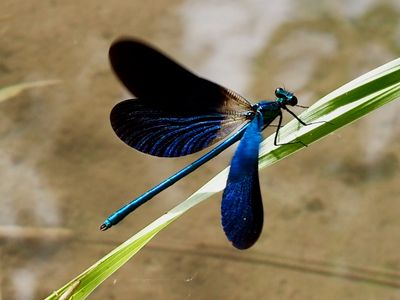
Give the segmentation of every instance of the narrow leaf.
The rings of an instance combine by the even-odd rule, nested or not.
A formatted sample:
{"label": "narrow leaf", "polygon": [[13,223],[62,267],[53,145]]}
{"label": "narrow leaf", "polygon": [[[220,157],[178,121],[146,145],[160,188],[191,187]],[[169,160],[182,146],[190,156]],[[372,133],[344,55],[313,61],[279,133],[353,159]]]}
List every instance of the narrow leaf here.
{"label": "narrow leaf", "polygon": [[44,80],[40,81],[30,82],[17,84],[5,87],[0,89],[0,103],[11,98],[16,96],[22,92],[23,91],[30,88],[39,87],[56,84],[60,82],[60,80]]}

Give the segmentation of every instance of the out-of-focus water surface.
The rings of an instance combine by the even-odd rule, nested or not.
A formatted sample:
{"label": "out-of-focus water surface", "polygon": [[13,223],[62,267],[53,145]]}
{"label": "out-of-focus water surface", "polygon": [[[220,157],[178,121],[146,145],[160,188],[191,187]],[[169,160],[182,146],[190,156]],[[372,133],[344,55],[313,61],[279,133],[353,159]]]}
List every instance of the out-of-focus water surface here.
{"label": "out-of-focus water surface", "polygon": [[[74,277],[126,239],[188,196],[228,164],[234,149],[229,150],[154,199],[113,229],[102,234],[97,228],[108,214],[195,159],[198,155],[175,159],[161,159],[144,155],[125,146],[114,134],[109,124],[108,115],[114,104],[129,96],[110,70],[107,55],[109,44],[121,35],[139,37],[153,44],[196,72],[238,92],[253,102],[271,98],[276,87],[283,86],[295,92],[303,105],[309,105],[332,90],[360,75],[399,56],[400,52],[400,6],[398,1],[365,0],[349,1],[312,1],[308,0],[176,1],[37,1],[3,0],[0,5],[0,87],[22,82],[46,79],[62,79],[62,84],[30,90],[0,104],[0,299],[41,299]],[[259,242],[250,250],[242,252],[233,249],[224,237],[219,220],[220,194],[196,207],[161,233],[131,261],[102,285],[90,298],[97,299],[400,299],[400,140],[400,102],[395,102],[260,173],[265,212],[265,227]]]}

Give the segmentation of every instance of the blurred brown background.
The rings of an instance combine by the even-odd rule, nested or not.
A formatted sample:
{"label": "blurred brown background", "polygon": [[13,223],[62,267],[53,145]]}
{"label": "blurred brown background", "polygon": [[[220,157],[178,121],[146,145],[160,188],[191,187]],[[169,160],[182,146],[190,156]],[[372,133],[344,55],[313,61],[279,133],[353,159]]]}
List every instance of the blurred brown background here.
{"label": "blurred brown background", "polygon": [[[295,92],[303,105],[309,105],[334,89],[369,70],[398,57],[400,53],[400,2],[375,0],[341,1],[280,0],[266,1],[157,0],[153,1],[69,1],[49,0],[37,1],[3,0],[0,5],[0,88],[20,82],[48,79],[62,79],[58,85],[33,89],[0,104],[0,299],[42,299],[64,284],[153,220],[186,198],[228,164],[234,149],[230,149],[151,201],[112,230],[102,233],[97,228],[111,212],[203,154],[175,159],[161,159],[148,156],[128,148],[114,135],[108,120],[109,112],[115,103],[130,96],[112,73],[107,56],[108,48],[112,41],[122,35],[139,37],[155,45],[197,73],[238,92],[253,102],[272,98],[275,87],[283,86]],[[240,252],[229,245],[220,226],[220,194],[196,207],[162,232],[143,250],[92,294],[91,299],[400,299],[400,193],[399,178],[400,140],[400,104],[395,102],[260,173],[265,210],[265,224],[263,234],[256,245],[248,251]]]}

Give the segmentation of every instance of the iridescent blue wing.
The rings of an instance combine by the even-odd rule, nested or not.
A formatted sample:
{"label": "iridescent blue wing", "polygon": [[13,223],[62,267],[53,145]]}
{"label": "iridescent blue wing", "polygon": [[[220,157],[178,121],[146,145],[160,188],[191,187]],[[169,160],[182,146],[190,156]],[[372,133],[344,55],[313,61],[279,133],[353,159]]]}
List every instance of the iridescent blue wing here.
{"label": "iridescent blue wing", "polygon": [[120,139],[130,146],[140,151],[151,155],[165,157],[175,157],[187,155],[201,150],[215,143],[250,120],[248,116],[238,113],[226,114],[211,112],[207,114],[189,114],[185,112],[172,112],[149,107],[146,101],[139,99],[122,101],[114,107],[110,116],[112,127]]}
{"label": "iridescent blue wing", "polygon": [[225,190],[224,189],[221,207],[222,226],[227,237],[237,249],[246,249],[252,246],[258,239],[262,230],[263,222],[263,208],[258,175],[258,161],[259,145],[261,141],[262,117],[258,114],[250,124],[249,124],[241,140],[232,160]]}
{"label": "iridescent blue wing", "polygon": [[113,108],[110,118],[112,126],[117,135],[126,143],[139,151],[153,155],[165,157],[171,157],[187,155],[201,150],[217,142],[252,119],[255,111],[247,100],[235,93],[214,83],[199,77],[195,75],[166,56],[153,48],[139,41],[133,40],[121,40],[116,42],[111,46],[109,55],[112,66],[116,74],[126,87],[138,98],[121,102]]}

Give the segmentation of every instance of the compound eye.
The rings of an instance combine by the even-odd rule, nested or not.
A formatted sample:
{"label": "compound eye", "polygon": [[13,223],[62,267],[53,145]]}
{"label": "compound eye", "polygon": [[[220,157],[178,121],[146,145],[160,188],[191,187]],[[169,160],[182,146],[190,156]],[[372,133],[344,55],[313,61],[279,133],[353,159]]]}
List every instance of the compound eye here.
{"label": "compound eye", "polygon": [[283,88],[280,87],[276,89],[275,92],[276,97],[281,98],[284,96],[284,92]]}
{"label": "compound eye", "polygon": [[296,96],[292,96],[288,101],[288,104],[292,106],[293,106],[297,105],[298,101],[298,100]]}

